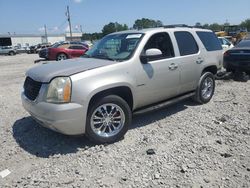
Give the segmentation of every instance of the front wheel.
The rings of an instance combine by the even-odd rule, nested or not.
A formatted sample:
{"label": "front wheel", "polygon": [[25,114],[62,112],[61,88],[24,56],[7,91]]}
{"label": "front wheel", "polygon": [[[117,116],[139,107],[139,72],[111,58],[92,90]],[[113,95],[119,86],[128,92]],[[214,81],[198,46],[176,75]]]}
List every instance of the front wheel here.
{"label": "front wheel", "polygon": [[15,52],[14,51],[10,51],[9,54],[11,56],[15,55]]}
{"label": "front wheel", "polygon": [[196,90],[196,92],[194,98],[195,101],[201,104],[208,103],[211,99],[214,93],[215,89],[215,80],[214,75],[210,72],[205,72],[200,78],[198,86]]}
{"label": "front wheel", "polygon": [[112,143],[122,138],[127,131],[130,124],[131,124],[132,114],[131,110],[125,100],[118,96],[113,95],[109,95],[99,99],[95,102],[93,102],[89,108],[87,116],[86,125],[86,134],[88,138],[96,143],[100,144],[107,143]]}

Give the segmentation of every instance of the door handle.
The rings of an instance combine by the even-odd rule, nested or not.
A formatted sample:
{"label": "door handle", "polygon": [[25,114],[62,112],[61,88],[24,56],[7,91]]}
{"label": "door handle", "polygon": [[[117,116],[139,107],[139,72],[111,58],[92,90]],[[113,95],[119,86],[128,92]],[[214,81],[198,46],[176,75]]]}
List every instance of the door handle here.
{"label": "door handle", "polygon": [[203,59],[202,58],[198,58],[196,61],[197,64],[199,64],[203,63]]}
{"label": "door handle", "polygon": [[169,68],[170,70],[174,70],[178,68],[178,64],[177,66],[175,63],[171,63],[173,64],[170,64]]}

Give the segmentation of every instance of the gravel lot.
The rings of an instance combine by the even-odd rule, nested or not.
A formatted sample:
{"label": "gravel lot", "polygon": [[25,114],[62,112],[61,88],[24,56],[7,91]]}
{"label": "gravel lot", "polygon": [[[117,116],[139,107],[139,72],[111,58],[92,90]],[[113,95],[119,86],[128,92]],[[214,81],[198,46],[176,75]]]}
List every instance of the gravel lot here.
{"label": "gravel lot", "polygon": [[[183,101],[173,106],[150,113],[134,117],[133,124],[123,140],[110,145],[93,145],[85,137],[71,137],[62,135],[42,127],[32,120],[29,115],[22,107],[20,97],[25,71],[34,65],[33,61],[39,57],[35,55],[24,54],[13,56],[0,56],[0,107],[1,111],[0,120],[0,172],[7,168],[11,173],[3,179],[0,175],[0,187],[177,187],[229,187],[233,188],[240,187],[250,187],[250,82],[235,82],[229,76],[225,79],[216,81],[216,91],[212,101],[205,105],[198,105],[190,100]],[[147,154],[147,149],[153,149],[155,153],[151,155]]]}

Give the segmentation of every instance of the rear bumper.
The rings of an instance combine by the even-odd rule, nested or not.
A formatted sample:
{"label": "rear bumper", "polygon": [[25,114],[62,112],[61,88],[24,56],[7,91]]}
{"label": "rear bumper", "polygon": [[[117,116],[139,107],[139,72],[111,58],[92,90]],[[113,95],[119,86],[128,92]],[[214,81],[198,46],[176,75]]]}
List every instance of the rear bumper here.
{"label": "rear bumper", "polygon": [[36,121],[43,126],[58,132],[68,135],[77,135],[84,134],[85,132],[86,112],[83,106],[79,104],[75,103],[59,104],[55,104],[43,102],[38,102],[38,103],[31,101],[22,93],[21,95],[23,107],[27,110]]}
{"label": "rear bumper", "polygon": [[228,70],[236,70],[241,71],[245,72],[243,71],[249,72],[250,70],[250,59],[249,62],[235,62],[225,61],[224,64],[224,68],[226,68]]}

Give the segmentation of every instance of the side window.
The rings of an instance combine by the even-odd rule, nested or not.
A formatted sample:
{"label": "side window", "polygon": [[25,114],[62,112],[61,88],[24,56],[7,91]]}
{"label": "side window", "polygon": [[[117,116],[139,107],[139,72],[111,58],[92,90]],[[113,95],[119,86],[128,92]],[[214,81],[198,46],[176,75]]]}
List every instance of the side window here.
{"label": "side window", "polygon": [[71,46],[68,44],[62,44],[57,47],[59,48],[69,48]]}
{"label": "side window", "polygon": [[206,49],[208,51],[214,51],[221,50],[222,48],[222,47],[216,35],[212,32],[200,31],[198,31],[196,32]]}
{"label": "side window", "polygon": [[148,41],[144,48],[144,53],[147,49],[156,48],[162,51],[162,56],[160,57],[153,57],[148,60],[156,60],[161,59],[174,57],[175,56],[172,43],[169,34],[165,32],[161,33],[158,33],[153,35]]}
{"label": "side window", "polygon": [[75,45],[73,45],[68,48],[70,49],[80,49],[80,50],[84,49],[83,46]]}
{"label": "side window", "polygon": [[177,31],[179,32],[174,32],[174,34],[176,38],[180,53],[181,56],[189,55],[198,53],[199,49],[197,44],[192,34],[186,31]]}

